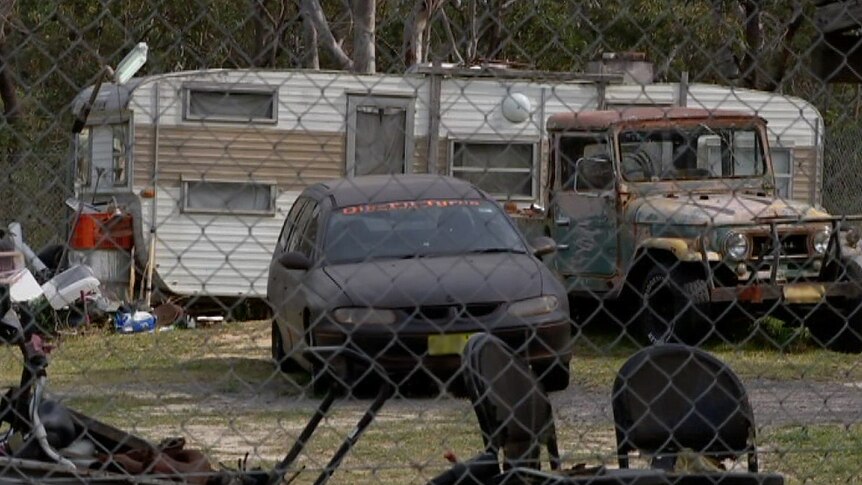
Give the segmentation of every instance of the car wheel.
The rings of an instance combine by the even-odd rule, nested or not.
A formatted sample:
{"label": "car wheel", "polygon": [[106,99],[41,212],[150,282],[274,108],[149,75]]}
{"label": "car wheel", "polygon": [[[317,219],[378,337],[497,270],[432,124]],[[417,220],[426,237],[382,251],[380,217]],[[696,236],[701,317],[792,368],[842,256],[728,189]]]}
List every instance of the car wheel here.
{"label": "car wheel", "polygon": [[287,357],[284,347],[283,340],[277,324],[273,321],[271,325],[271,352],[272,358],[277,368],[282,372],[295,372],[299,370],[299,365],[293,360]]}
{"label": "car wheel", "polygon": [[642,309],[637,325],[641,339],[650,345],[675,341],[690,345],[698,345],[708,338],[712,331],[712,324],[702,313],[709,302],[709,292],[707,282],[689,267],[680,265],[673,269],[657,264],[647,272],[640,287]]}
{"label": "car wheel", "polygon": [[546,392],[551,392],[564,390],[569,386],[570,380],[570,367],[568,361],[562,362],[556,360],[549,364],[535,364],[533,367],[534,372],[543,386]]}

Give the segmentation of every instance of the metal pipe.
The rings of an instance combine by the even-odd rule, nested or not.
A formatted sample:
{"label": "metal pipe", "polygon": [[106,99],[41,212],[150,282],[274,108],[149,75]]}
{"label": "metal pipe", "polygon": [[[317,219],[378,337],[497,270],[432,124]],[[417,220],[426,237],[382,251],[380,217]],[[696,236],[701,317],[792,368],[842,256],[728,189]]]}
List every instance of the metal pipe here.
{"label": "metal pipe", "polygon": [[374,401],[359,421],[355,429],[349,433],[335,454],[315,481],[313,485],[324,485],[331,477],[353,445],[357,442],[361,435],[373,420],[384,403],[391,397],[394,392],[394,388],[388,381],[384,381]]}
{"label": "metal pipe", "polygon": [[35,272],[43,272],[47,270],[47,266],[41,260],[23,240],[23,232],[20,223],[16,222],[12,222],[8,226],[9,231],[12,236],[14,242],[15,248],[25,256],[27,263],[31,265]]}
{"label": "metal pipe", "polygon": [[156,249],[155,251],[156,233],[157,201],[158,201],[158,171],[159,147],[160,95],[159,83],[156,82],[154,86],[154,106],[153,123],[154,127],[153,146],[153,165],[151,182],[153,187],[153,196],[151,199],[151,208],[149,236],[145,286],[146,290],[145,299],[146,306],[150,307],[153,289],[153,274],[155,265]]}
{"label": "metal pipe", "polygon": [[300,454],[319,424],[325,416],[333,403],[335,398],[337,388],[333,386],[327,393],[308,423],[294,443],[292,447],[284,458],[271,473],[268,482],[269,485],[275,485],[281,482],[286,472]]}

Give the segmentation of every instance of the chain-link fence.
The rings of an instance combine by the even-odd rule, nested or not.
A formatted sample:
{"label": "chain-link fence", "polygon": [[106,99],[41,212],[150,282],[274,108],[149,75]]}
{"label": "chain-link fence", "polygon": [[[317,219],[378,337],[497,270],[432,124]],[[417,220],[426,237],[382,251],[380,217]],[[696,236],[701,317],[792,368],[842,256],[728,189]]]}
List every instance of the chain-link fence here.
{"label": "chain-link fence", "polygon": [[862,477],[862,341],[859,170],[859,8],[854,1],[704,1],[413,0],[53,3],[0,0],[0,82],[4,236],[0,242],[1,381],[9,390],[0,402],[0,483],[166,483],[597,483],[854,483]]}

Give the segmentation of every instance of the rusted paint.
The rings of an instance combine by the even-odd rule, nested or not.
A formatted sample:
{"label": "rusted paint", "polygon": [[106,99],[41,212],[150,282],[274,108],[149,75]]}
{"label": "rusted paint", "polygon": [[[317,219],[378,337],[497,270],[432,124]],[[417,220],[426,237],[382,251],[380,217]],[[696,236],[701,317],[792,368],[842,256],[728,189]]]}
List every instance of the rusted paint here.
{"label": "rusted paint", "polygon": [[765,123],[763,119],[744,112],[725,110],[709,110],[697,108],[691,108],[673,107],[669,108],[655,107],[634,107],[621,110],[607,110],[561,113],[550,116],[547,123],[548,130],[604,130],[614,126],[632,124],[647,126],[652,122],[657,122],[663,125],[674,122],[700,120],[709,121],[746,121],[751,122],[755,120]]}

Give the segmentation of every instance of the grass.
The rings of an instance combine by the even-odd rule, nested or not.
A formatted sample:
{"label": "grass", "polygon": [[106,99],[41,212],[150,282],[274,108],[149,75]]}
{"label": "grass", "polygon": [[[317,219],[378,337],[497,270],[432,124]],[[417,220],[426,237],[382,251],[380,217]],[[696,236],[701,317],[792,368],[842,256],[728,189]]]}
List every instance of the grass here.
{"label": "grass", "polygon": [[[185,436],[189,446],[203,450],[215,461],[234,463],[248,452],[250,462],[270,467],[284,454],[320,401],[304,393],[307,376],[276,373],[269,358],[269,322],[249,322],[192,330],[130,335],[96,332],[61,337],[53,354],[49,371],[49,391],[81,411],[154,441],[170,436]],[[445,396],[422,399],[402,399],[387,404],[339,469],[332,483],[423,483],[447,466],[442,454],[449,449],[464,459],[479,451],[482,445],[475,418],[466,400]],[[862,445],[862,413],[857,424],[846,426],[827,424],[772,425],[758,430],[762,469],[781,471],[791,484],[854,483],[862,479],[862,465],[858,459]],[[712,344],[707,349],[726,362],[744,379],[802,380],[841,383],[862,382],[862,367],[857,356],[839,354],[800,344],[778,352],[755,340],[742,345]],[[572,382],[576,392],[608,393],[616,371],[636,348],[605,335],[592,334],[576,343]],[[559,442],[567,463],[614,464],[614,436],[609,414],[603,422],[579,422],[557,400]],[[296,483],[310,483],[351,430],[369,402],[352,400],[336,404],[296,464],[306,467]],[[0,346],[0,384],[15,384],[20,370],[20,358],[14,349]]]}

